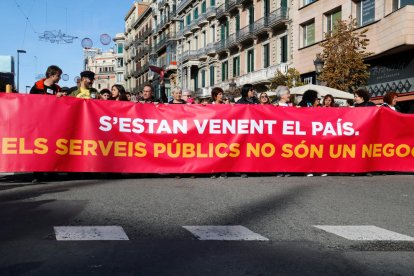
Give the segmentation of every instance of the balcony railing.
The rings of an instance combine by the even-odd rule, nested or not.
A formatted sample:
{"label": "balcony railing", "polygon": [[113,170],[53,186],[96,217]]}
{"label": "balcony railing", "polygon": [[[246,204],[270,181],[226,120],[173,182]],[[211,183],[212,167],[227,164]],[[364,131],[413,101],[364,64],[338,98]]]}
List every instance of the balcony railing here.
{"label": "balcony railing", "polygon": [[194,32],[200,29],[200,25],[199,27],[198,22],[199,19],[194,19],[190,25],[190,29],[193,33]]}
{"label": "balcony railing", "polygon": [[282,63],[282,64],[271,66],[267,68],[255,71],[242,76],[237,78],[236,80],[237,86],[241,86],[248,83],[258,83],[263,82],[270,83],[271,79],[274,78],[274,77],[278,69],[279,70],[283,73],[286,73],[289,67],[289,65],[285,63]]}
{"label": "balcony railing", "polygon": [[184,31],[183,32],[184,36],[188,36],[192,35],[192,32],[190,28],[190,25],[188,25],[184,27]]}
{"label": "balcony railing", "polygon": [[228,38],[227,36],[226,43],[226,48],[228,48],[237,47],[238,45],[236,38],[236,34],[235,33],[231,34]]}
{"label": "balcony railing", "polygon": [[184,52],[182,56],[182,62],[185,62],[192,59],[197,59],[197,51],[195,50],[190,50],[185,52]]}
{"label": "balcony railing", "polygon": [[215,18],[217,13],[216,10],[217,10],[215,6],[212,6],[208,8],[206,12],[206,16],[208,20],[213,19]]}
{"label": "balcony railing", "polygon": [[208,23],[207,16],[207,15],[208,14],[204,13],[200,15],[197,22],[198,26],[200,26],[200,27]]}
{"label": "balcony railing", "polygon": [[226,40],[222,40],[215,43],[216,52],[217,54],[221,53],[226,52]]}
{"label": "balcony railing", "polygon": [[206,47],[204,47],[197,50],[197,56],[199,60],[203,60],[207,59],[207,54]]}
{"label": "balcony railing", "polygon": [[275,27],[279,25],[280,24],[284,24],[288,18],[288,8],[284,7],[282,7],[270,13],[269,16],[268,23],[270,27]]}
{"label": "balcony railing", "polygon": [[216,53],[216,43],[208,43],[206,47],[206,53],[209,55],[215,55]]}
{"label": "balcony railing", "polygon": [[177,14],[179,13],[187,6],[193,1],[191,0],[182,0],[180,4],[177,7]]}
{"label": "balcony railing", "polygon": [[219,21],[222,17],[230,15],[229,14],[228,7],[228,3],[224,3],[218,7],[216,11],[216,17]]}
{"label": "balcony railing", "polygon": [[249,24],[249,25],[241,29],[237,32],[236,33],[236,41],[239,43],[241,43],[248,40],[256,38],[255,37],[254,31],[255,25],[255,23],[251,24]]}
{"label": "balcony railing", "polygon": [[233,10],[238,8],[238,7],[242,5],[240,4],[235,0],[228,0],[227,2],[228,6],[227,8],[228,12],[232,12]]}

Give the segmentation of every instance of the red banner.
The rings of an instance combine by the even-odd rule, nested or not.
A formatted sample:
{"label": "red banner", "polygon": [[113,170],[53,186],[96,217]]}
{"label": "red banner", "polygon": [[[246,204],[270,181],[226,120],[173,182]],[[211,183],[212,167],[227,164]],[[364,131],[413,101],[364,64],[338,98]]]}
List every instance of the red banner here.
{"label": "red banner", "polygon": [[356,108],[295,108],[266,105],[172,105],[76,99],[71,97],[57,97],[38,95],[21,95],[0,93],[0,172],[44,171],[81,172],[177,173],[250,172],[354,172],[381,171],[414,171],[414,116],[398,113],[388,108],[378,107]]}

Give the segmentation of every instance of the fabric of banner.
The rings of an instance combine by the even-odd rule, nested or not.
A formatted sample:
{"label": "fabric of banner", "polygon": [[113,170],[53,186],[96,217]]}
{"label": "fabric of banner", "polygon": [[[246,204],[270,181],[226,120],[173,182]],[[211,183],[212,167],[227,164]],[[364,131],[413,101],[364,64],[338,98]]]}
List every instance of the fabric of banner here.
{"label": "fabric of banner", "polygon": [[278,107],[270,105],[201,105],[143,104],[139,103],[80,99],[69,97],[58,97],[39,95],[21,95],[0,93],[0,172],[46,171],[75,172],[181,173],[252,172],[357,172],[380,171],[414,171],[414,115],[401,114],[385,107],[347,108],[304,108]]}

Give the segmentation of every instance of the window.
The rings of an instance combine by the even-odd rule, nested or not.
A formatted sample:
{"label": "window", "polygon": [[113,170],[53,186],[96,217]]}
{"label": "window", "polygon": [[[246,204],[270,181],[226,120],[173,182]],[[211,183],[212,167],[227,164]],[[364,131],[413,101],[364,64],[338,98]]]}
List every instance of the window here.
{"label": "window", "polygon": [[240,57],[238,56],[233,58],[233,77],[236,77],[240,75]]}
{"label": "window", "polygon": [[215,0],[210,0],[210,6],[214,7],[216,5]]}
{"label": "window", "polygon": [[303,6],[310,4],[316,1],[317,0],[303,0]]}
{"label": "window", "polygon": [[253,24],[254,22],[254,6],[252,5],[248,7],[248,20],[249,24]]}
{"label": "window", "polygon": [[198,8],[196,7],[193,11],[193,16],[194,20],[198,19]]}
{"label": "window", "polygon": [[206,13],[206,1],[203,1],[201,7],[201,11],[203,14]]}
{"label": "window", "polygon": [[117,49],[118,47],[118,52],[117,50],[118,54],[122,54],[123,52],[123,43],[119,43]]}
{"label": "window", "polygon": [[224,81],[228,80],[228,61],[224,61],[222,64],[222,81]]}
{"label": "window", "polygon": [[179,24],[179,29],[180,31],[184,29],[184,21],[180,21]]}
{"label": "window", "polygon": [[215,75],[215,70],[213,65],[211,65],[210,68],[210,86],[214,86],[215,82],[214,73]]}
{"label": "window", "polygon": [[216,41],[215,36],[216,38],[216,34],[215,31],[216,33],[215,27],[213,24],[211,27],[211,41],[214,42]]}
{"label": "window", "polygon": [[199,87],[198,82],[198,72],[195,72],[194,77],[194,90],[195,92],[198,88]]}
{"label": "window", "polygon": [[206,71],[204,70],[201,71],[201,76],[202,80],[201,87],[203,87],[203,89],[206,85],[206,80],[205,75]]}
{"label": "window", "polygon": [[393,11],[397,10],[398,9],[402,8],[407,5],[414,5],[414,0],[393,0]]}
{"label": "window", "polygon": [[314,21],[302,25],[303,37],[303,45],[301,46],[305,47],[311,45],[315,43],[315,25]]}
{"label": "window", "polygon": [[265,17],[269,15],[270,11],[270,0],[264,0],[263,5],[264,3],[264,15]]}
{"label": "window", "polygon": [[237,33],[240,29],[240,15],[238,12],[235,16],[235,30]]}
{"label": "window", "polygon": [[269,44],[265,44],[264,46],[263,44],[263,68],[266,68],[270,66],[270,49]]}
{"label": "window", "polygon": [[334,27],[336,23],[342,19],[341,16],[342,18],[341,10],[338,10],[331,12],[325,15],[326,17],[327,26],[326,27],[327,32],[329,33],[333,31],[334,31]]}
{"label": "window", "polygon": [[206,32],[204,31],[202,32],[203,42],[203,47],[206,47],[207,43],[207,39]]}
{"label": "window", "polygon": [[284,36],[280,38],[281,50],[281,63],[286,63],[288,60],[288,36]]}
{"label": "window", "polygon": [[196,36],[194,40],[195,45],[194,49],[197,50],[198,50],[199,45],[198,36]]}
{"label": "window", "polygon": [[356,11],[356,15],[357,21],[358,26],[362,26],[370,23],[374,21],[375,21],[375,0],[362,0],[357,3]]}
{"label": "window", "polygon": [[254,71],[254,50],[252,49],[247,51],[247,72],[249,73],[253,71]]}
{"label": "window", "polygon": [[191,14],[188,14],[186,17],[186,24],[188,27],[191,23]]}

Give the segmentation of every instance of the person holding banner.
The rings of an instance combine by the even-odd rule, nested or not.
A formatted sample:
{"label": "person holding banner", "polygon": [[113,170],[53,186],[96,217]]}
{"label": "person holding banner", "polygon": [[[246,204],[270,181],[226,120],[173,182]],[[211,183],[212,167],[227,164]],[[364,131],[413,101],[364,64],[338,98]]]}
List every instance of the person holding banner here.
{"label": "person holding banner", "polygon": [[[45,74],[46,78],[44,78],[36,82],[30,91],[30,94],[38,94],[57,95],[61,90],[60,86],[56,84],[59,82],[59,81],[61,77],[62,71],[59,67],[55,65],[52,65],[47,68],[47,70]],[[61,96],[60,92],[58,96]]]}
{"label": "person holding banner", "polygon": [[94,88],[92,86],[94,81],[95,73],[94,73],[90,71],[82,71],[80,75],[81,78],[80,83],[78,89],[72,92],[71,95],[72,96],[79,98],[88,99],[96,99],[98,94],[98,91]]}
{"label": "person holding banner", "polygon": [[376,106],[375,103],[371,102],[369,93],[366,89],[362,89],[358,89],[355,91],[354,92],[354,97],[355,101],[354,106],[357,107],[363,107],[372,106]]}
{"label": "person holding banner", "polygon": [[151,84],[149,83],[144,84],[144,86],[142,92],[142,97],[139,98],[139,101],[143,103],[157,103],[159,102],[164,103],[168,103],[168,99],[165,92],[165,86],[163,82],[162,83],[161,81],[160,86],[161,99],[156,99],[153,94],[154,90]]}
{"label": "person holding banner", "polygon": [[186,100],[185,102],[182,98],[181,100],[182,95],[182,91],[181,88],[177,87],[175,87],[172,91],[172,95],[173,99],[167,103],[172,104],[186,104]]}
{"label": "person holding banner", "polygon": [[259,102],[257,98],[255,96],[255,92],[254,88],[252,84],[244,84],[241,90],[241,98],[235,103],[240,104],[258,104]]}
{"label": "person holding banner", "polygon": [[322,103],[322,107],[335,107],[335,102],[334,97],[330,94],[328,94],[324,96]]}
{"label": "person holding banner", "polygon": [[116,84],[112,86],[111,91],[111,100],[120,101],[128,101],[128,97],[127,99],[125,88],[122,85]]}
{"label": "person holding banner", "polygon": [[224,92],[222,88],[218,87],[214,87],[211,92],[212,104],[224,104],[223,98],[224,96]]}
{"label": "person holding banner", "polygon": [[293,106],[290,102],[290,91],[288,87],[286,86],[278,86],[276,89],[275,94],[276,92],[276,97],[274,101],[273,102],[274,105],[279,106],[286,107]]}
{"label": "person holding banner", "polygon": [[398,95],[397,93],[393,91],[388,91],[383,98],[384,103],[381,105],[387,107],[395,111],[399,112],[399,111],[396,106],[397,103]]}

